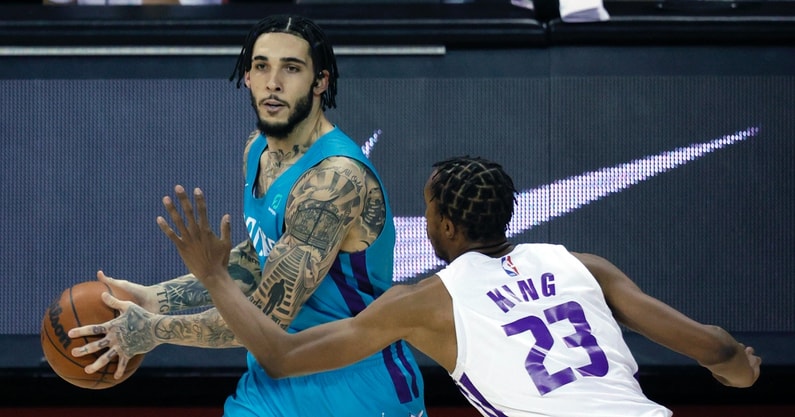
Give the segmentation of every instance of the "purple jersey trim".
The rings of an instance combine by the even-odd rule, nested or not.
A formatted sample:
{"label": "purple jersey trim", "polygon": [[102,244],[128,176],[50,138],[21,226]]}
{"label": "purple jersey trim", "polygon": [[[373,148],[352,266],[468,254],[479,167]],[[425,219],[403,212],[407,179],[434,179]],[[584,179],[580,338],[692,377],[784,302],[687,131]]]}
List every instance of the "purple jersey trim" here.
{"label": "purple jersey trim", "polygon": [[459,389],[469,400],[469,401],[485,415],[493,417],[507,417],[505,414],[498,410],[491,404],[484,397],[472,383],[468,377],[464,372],[461,376],[458,382]]}
{"label": "purple jersey trim", "polygon": [[[368,278],[365,252],[361,252],[346,256],[342,254],[338,256],[328,274],[333,280],[353,316],[359,313],[366,307],[366,303],[362,297],[362,293],[371,294],[373,290]],[[402,341],[389,346],[381,351],[383,359],[401,403],[411,402],[415,397],[419,397],[419,390],[414,372],[402,349]],[[344,257],[346,262],[350,262],[357,284],[362,292],[358,292],[346,281],[341,262]],[[412,381],[410,389],[407,377],[396,362],[396,355],[404,366],[402,368],[407,370],[411,377]],[[392,352],[393,346],[397,347],[396,352]]]}

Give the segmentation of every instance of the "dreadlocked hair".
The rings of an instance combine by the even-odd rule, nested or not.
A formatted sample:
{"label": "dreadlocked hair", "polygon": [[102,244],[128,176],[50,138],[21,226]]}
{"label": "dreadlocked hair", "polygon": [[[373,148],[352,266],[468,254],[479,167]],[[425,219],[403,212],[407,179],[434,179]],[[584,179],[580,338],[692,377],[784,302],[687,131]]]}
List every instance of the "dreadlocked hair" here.
{"label": "dreadlocked hair", "polygon": [[435,173],[430,183],[431,201],[435,201],[442,214],[450,219],[454,224],[464,227],[469,239],[476,241],[499,238],[504,236],[513,214],[516,190],[512,180],[499,164],[477,157],[464,156],[434,163]]}
{"label": "dreadlocked hair", "polygon": [[320,73],[325,70],[329,72],[328,88],[321,96],[321,105],[323,110],[336,107],[335,97],[337,90],[337,81],[339,74],[333,49],[321,28],[311,20],[301,16],[289,15],[274,15],[262,19],[252,27],[246,37],[235,67],[228,80],[232,81],[236,79],[237,88],[240,88],[246,72],[251,71],[253,47],[259,36],[265,33],[287,33],[304,39],[309,43],[311,56],[316,77],[320,77]]}

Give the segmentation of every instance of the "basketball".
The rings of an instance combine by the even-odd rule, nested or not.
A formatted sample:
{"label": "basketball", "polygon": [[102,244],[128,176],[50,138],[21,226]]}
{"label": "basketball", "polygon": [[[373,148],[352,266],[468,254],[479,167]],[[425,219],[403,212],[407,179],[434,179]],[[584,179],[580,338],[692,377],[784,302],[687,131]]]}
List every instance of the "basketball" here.
{"label": "basketball", "polygon": [[87,281],[75,285],[65,290],[47,309],[43,318],[41,330],[41,343],[44,355],[48,363],[59,377],[76,386],[89,389],[103,389],[112,387],[127,379],[136,371],[145,355],[136,355],[129,361],[122,379],[114,379],[113,375],[118,363],[118,357],[114,359],[104,368],[92,374],[85,373],[84,368],[105,353],[105,349],[79,358],[71,356],[72,349],[100,339],[103,335],[83,337],[72,339],[66,334],[70,329],[86,325],[103,323],[119,316],[119,312],[105,305],[101,298],[102,292],[108,292],[117,298],[124,300],[133,300],[132,296],[126,292],[114,291],[107,285],[99,281]]}

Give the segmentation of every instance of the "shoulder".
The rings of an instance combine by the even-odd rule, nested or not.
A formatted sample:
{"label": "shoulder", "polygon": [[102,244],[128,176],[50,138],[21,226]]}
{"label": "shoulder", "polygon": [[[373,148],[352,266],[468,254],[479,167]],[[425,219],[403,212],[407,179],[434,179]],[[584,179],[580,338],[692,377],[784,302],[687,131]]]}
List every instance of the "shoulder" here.
{"label": "shoulder", "polygon": [[345,157],[328,157],[304,171],[293,185],[289,196],[287,205],[297,210],[302,206],[316,209],[320,207],[320,203],[326,204],[331,203],[335,208],[336,214],[347,219],[345,223],[357,217],[375,201],[375,196],[382,194],[373,190],[380,190],[379,184],[370,179],[367,169],[356,160]]}
{"label": "shoulder", "polygon": [[367,165],[353,157],[347,156],[331,156],[324,159],[316,165],[317,168],[324,169],[332,169],[339,172],[355,174],[365,172],[371,172]]}
{"label": "shoulder", "polygon": [[318,165],[319,166],[333,167],[352,168],[359,168],[364,167],[364,164],[351,156],[343,155],[338,156],[330,156],[323,159]]}
{"label": "shoulder", "polygon": [[611,262],[601,256],[589,253],[569,252],[569,253],[578,260],[594,275],[606,273],[605,272],[616,268]]}
{"label": "shoulder", "polygon": [[630,289],[635,290],[637,288],[633,281],[620,269],[610,261],[598,255],[587,253],[570,252],[574,257],[579,260],[596,280],[608,298],[611,293],[619,289]]}
{"label": "shoulder", "polygon": [[355,186],[357,192],[362,193],[366,193],[370,191],[374,188],[380,188],[380,183],[375,176],[372,170],[362,162],[354,158],[346,156],[333,156],[324,159],[304,174],[305,179],[317,176],[328,177],[330,173],[338,180],[346,180]]}

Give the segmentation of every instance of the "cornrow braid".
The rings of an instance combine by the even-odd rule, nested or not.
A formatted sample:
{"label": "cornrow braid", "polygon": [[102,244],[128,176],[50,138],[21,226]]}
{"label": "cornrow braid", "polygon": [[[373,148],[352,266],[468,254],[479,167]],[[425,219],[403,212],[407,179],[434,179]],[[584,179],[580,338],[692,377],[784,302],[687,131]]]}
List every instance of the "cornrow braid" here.
{"label": "cornrow braid", "polygon": [[462,156],[435,163],[435,173],[431,181],[431,200],[436,202],[437,206],[442,214],[452,220],[454,224],[465,227],[468,239],[478,241],[503,237],[513,214],[516,191],[512,180],[499,164],[477,157]]}
{"label": "cornrow braid", "polygon": [[274,15],[262,19],[252,27],[247,35],[233,71],[229,78],[230,82],[236,80],[237,88],[240,88],[246,72],[251,71],[253,47],[259,36],[265,33],[286,33],[302,38],[310,44],[310,53],[316,78],[320,78],[321,72],[325,70],[329,72],[328,87],[321,97],[321,105],[323,110],[336,107],[337,81],[339,74],[333,49],[322,29],[311,20],[300,16],[288,15]]}

